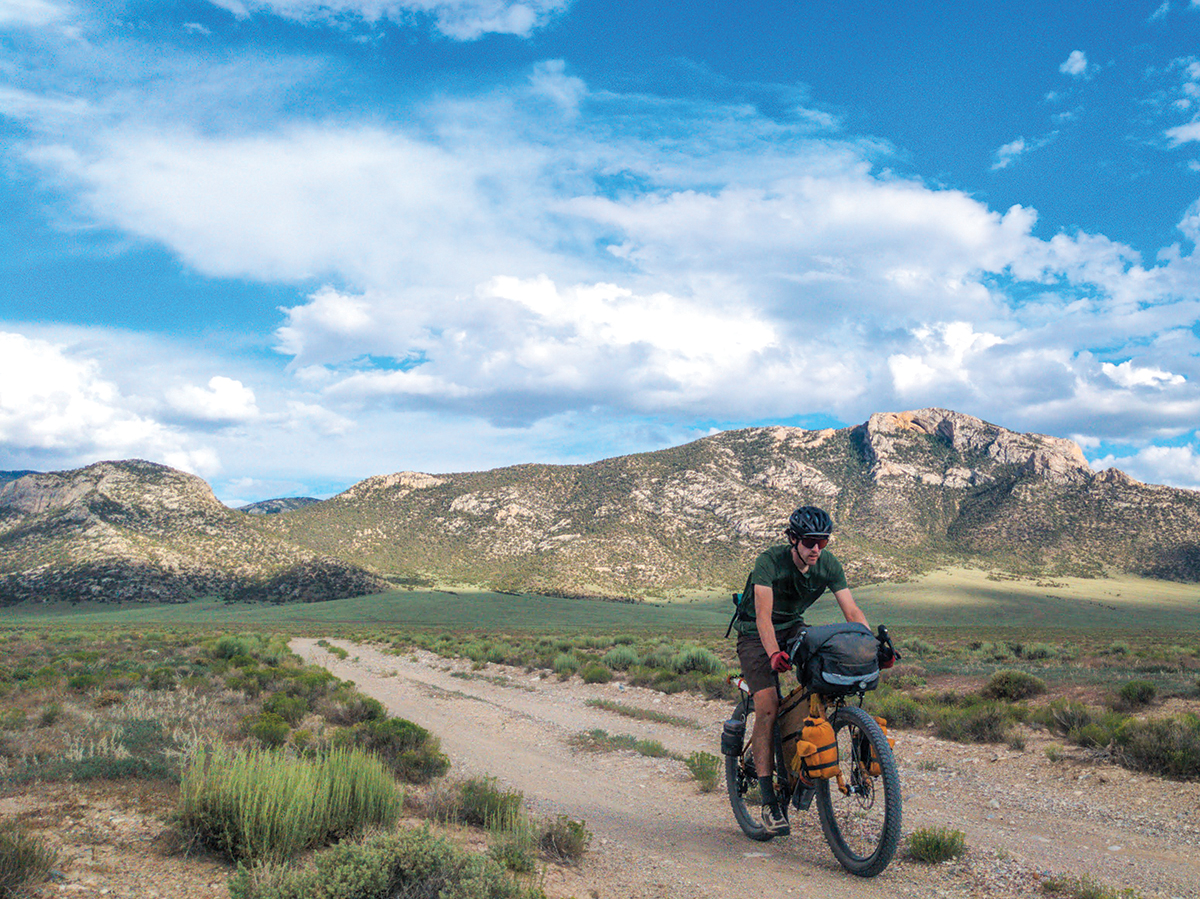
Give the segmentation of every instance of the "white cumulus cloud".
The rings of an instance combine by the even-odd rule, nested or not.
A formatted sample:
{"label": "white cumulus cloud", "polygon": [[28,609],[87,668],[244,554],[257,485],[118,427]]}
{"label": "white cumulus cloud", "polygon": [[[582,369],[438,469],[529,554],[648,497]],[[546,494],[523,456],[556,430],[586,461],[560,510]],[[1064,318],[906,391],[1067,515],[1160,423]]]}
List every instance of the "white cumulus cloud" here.
{"label": "white cumulus cloud", "polygon": [[1083,77],[1087,75],[1089,71],[1089,64],[1085,53],[1080,50],[1073,50],[1065,61],[1059,66],[1059,70],[1062,74],[1074,77]]}
{"label": "white cumulus cloud", "polygon": [[971,380],[970,364],[972,357],[1004,341],[997,334],[977,333],[969,322],[951,322],[918,329],[913,335],[923,348],[922,352],[915,354],[899,353],[888,357],[888,364],[896,390],[901,394],[912,394],[929,387],[943,384],[948,381],[967,383]]}
{"label": "white cumulus cloud", "polygon": [[1200,141],[1200,121],[1195,121],[1168,129],[1164,133],[1173,146],[1177,146],[1194,141]]}
{"label": "white cumulus cloud", "polygon": [[0,443],[11,457],[32,458],[49,455],[72,459],[142,455],[201,473],[215,471],[219,464],[214,452],[208,448],[191,445],[181,434],[130,408],[135,404],[101,373],[100,366],[93,360],[73,355],[63,346],[11,332],[0,332]]}
{"label": "white cumulus cloud", "polygon": [[1102,363],[1101,369],[1108,378],[1125,388],[1144,387],[1161,388],[1167,386],[1184,384],[1187,380],[1184,376],[1164,371],[1160,369],[1134,366],[1132,359],[1119,364]]}
{"label": "white cumulus cloud", "polygon": [[259,415],[253,390],[237,380],[220,376],[213,376],[204,387],[188,384],[169,389],[164,396],[174,411],[186,417],[212,422],[243,422],[252,420]]}

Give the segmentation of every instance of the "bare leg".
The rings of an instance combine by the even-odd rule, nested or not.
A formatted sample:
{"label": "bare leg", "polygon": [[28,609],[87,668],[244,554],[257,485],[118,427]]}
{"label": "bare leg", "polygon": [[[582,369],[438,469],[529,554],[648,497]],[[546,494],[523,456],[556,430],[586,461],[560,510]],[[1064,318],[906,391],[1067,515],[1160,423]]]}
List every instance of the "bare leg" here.
{"label": "bare leg", "polygon": [[778,711],[778,697],[775,687],[757,691],[753,696],[755,714],[753,731],[751,736],[753,757],[756,771],[759,777],[768,777],[772,774],[774,758],[773,731]]}

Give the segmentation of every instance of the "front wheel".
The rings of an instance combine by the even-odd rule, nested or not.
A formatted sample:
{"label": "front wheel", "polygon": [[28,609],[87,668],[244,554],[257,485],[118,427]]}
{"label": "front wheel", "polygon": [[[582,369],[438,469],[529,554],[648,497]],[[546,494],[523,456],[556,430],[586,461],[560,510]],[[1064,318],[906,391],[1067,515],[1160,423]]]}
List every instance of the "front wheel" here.
{"label": "front wheel", "polygon": [[899,776],[893,754],[878,723],[860,707],[842,706],[828,718],[837,736],[839,762],[848,793],[842,793],[835,780],[818,780],[816,797],[819,815],[825,837],[837,859],[851,873],[865,877],[877,876],[890,862],[898,845],[901,828],[901,798]]}
{"label": "front wheel", "polygon": [[774,835],[764,828],[761,816],[763,803],[751,750],[751,737],[755,721],[752,701],[739,702],[734,709],[731,718],[745,722],[745,736],[741,753],[737,755],[725,754],[725,775],[727,791],[735,818],[744,834],[752,840],[764,842],[772,839]]}

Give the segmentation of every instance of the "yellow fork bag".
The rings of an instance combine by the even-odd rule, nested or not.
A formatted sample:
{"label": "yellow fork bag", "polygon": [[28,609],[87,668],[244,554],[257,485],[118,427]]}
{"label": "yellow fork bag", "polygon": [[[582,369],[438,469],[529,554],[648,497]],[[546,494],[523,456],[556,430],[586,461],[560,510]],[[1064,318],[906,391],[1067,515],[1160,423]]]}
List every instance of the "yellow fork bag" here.
{"label": "yellow fork bag", "polygon": [[797,753],[801,755],[801,750],[808,749],[802,754],[804,771],[810,778],[828,779],[837,777],[840,773],[836,735],[832,726],[826,719],[809,717],[804,720],[801,736],[802,742],[808,744],[807,748],[798,746]]}
{"label": "yellow fork bag", "polygon": [[[882,775],[881,769],[875,749],[864,736],[861,740],[859,753],[861,760],[869,775],[873,777]],[[873,716],[883,733],[890,747],[894,747],[895,739],[888,734],[887,719],[877,716]]]}

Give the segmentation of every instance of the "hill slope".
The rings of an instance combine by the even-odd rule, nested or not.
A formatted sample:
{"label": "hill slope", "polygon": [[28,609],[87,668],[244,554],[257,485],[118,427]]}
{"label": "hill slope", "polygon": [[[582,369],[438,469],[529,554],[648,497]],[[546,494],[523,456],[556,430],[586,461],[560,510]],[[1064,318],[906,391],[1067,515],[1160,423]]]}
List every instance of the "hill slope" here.
{"label": "hill slope", "polygon": [[98,463],[75,471],[26,475],[0,486],[0,604],[29,599],[78,599],[183,601],[205,595],[274,600],[315,600],[362,594],[384,588],[384,583],[369,573],[252,528],[253,518],[225,508],[202,479],[151,462],[135,461]]}

